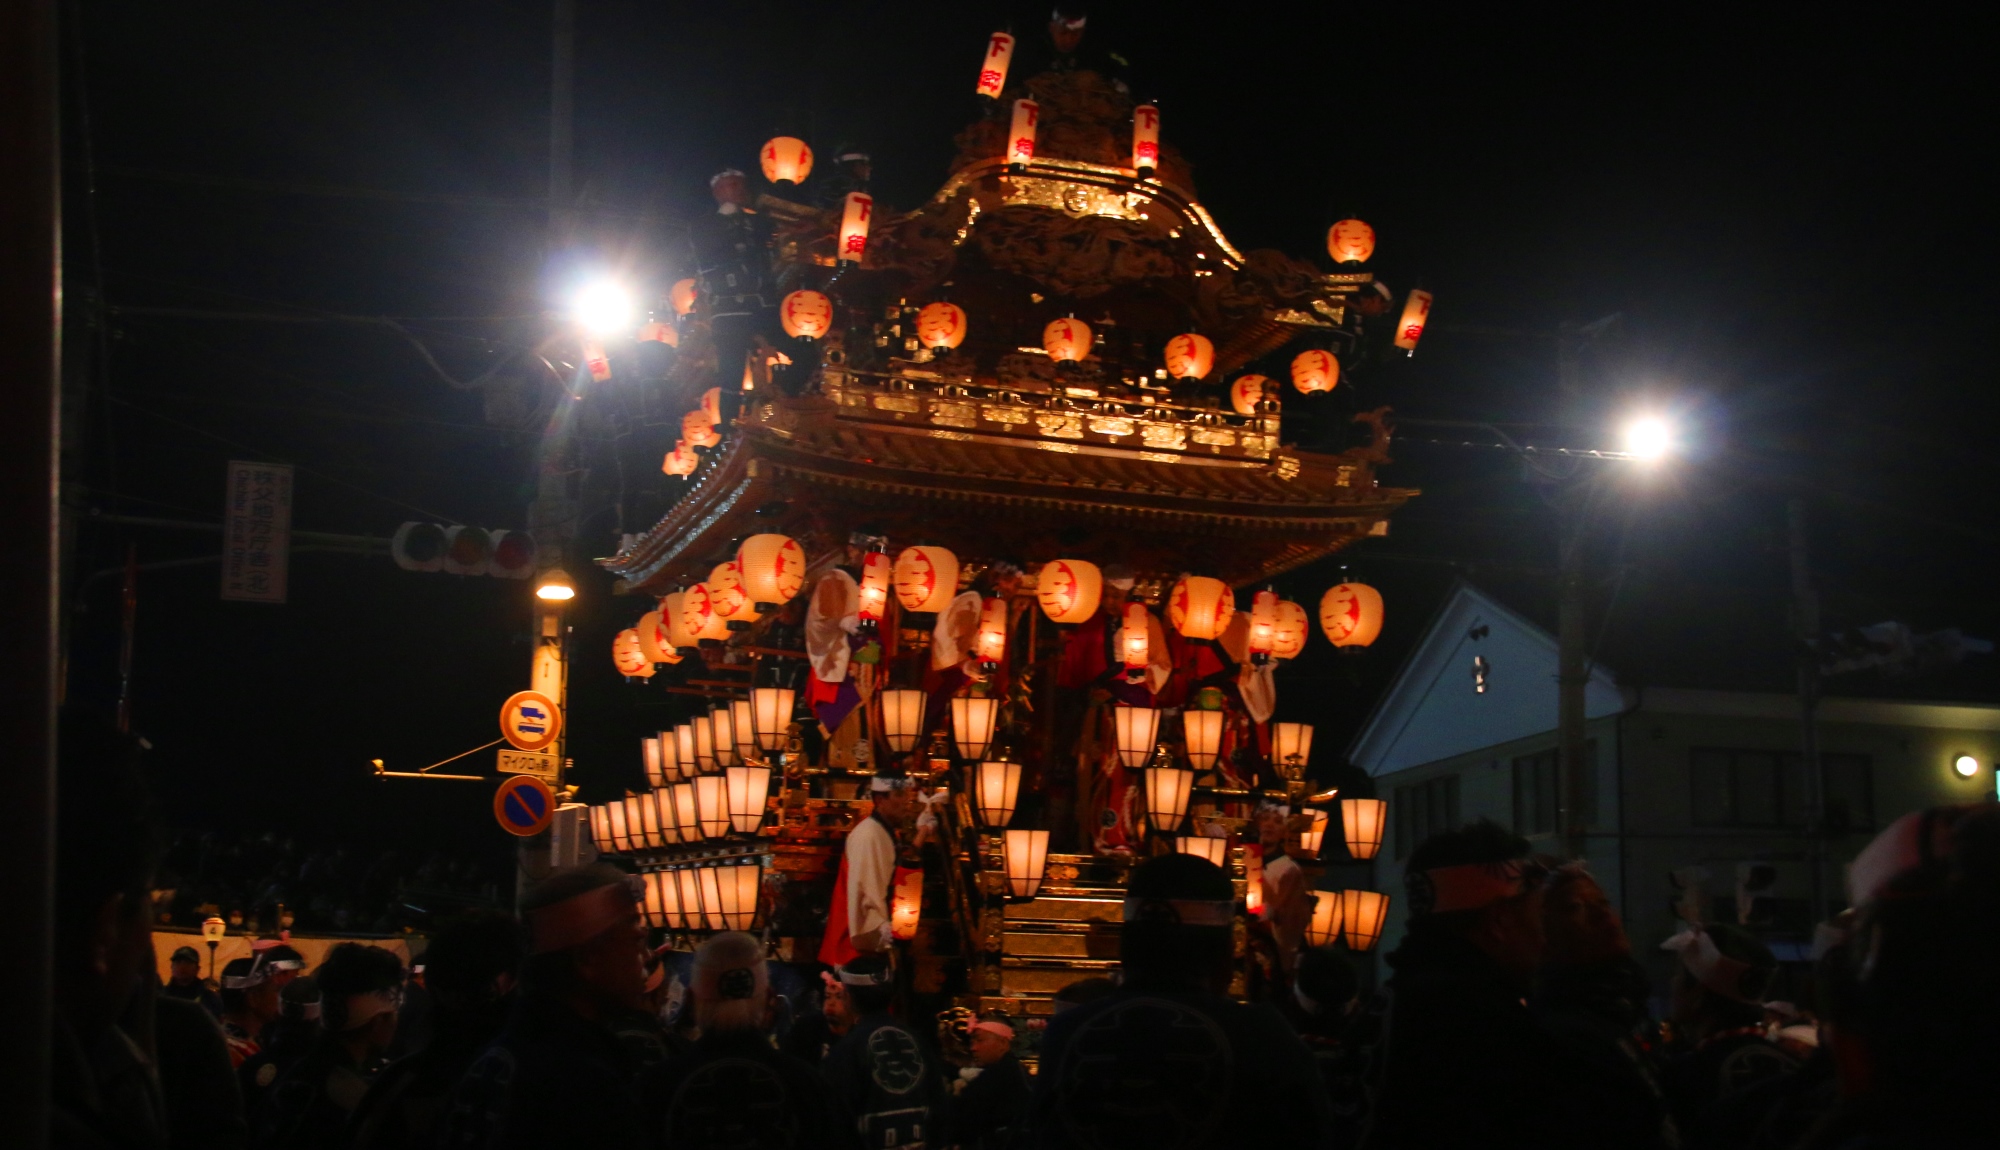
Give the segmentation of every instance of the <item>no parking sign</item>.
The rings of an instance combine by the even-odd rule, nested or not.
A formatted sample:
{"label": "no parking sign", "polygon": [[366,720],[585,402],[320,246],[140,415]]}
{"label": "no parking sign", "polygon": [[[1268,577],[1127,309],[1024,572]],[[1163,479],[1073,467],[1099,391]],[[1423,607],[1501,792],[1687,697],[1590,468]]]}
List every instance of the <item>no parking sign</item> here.
{"label": "no parking sign", "polygon": [[507,780],[497,789],[494,800],[494,814],[501,827],[515,836],[528,837],[541,833],[550,825],[556,805],[552,791],[540,778],[521,774]]}

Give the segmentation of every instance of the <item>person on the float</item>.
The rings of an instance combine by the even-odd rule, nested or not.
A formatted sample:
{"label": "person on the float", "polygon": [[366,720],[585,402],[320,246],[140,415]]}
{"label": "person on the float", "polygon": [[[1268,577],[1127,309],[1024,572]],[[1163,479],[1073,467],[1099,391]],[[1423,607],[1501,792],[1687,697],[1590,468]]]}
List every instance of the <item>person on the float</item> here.
{"label": "person on the float", "polygon": [[877,774],[871,782],[872,812],[849,830],[836,878],[829,915],[818,958],[829,966],[841,966],[861,954],[883,954],[891,948],[891,902],[898,852],[895,831],[910,820],[917,802],[907,777]]}
{"label": "person on the float", "polygon": [[959,1073],[964,1083],[952,1105],[952,1141],[964,1150],[1001,1150],[1014,1144],[1015,1135],[1025,1122],[1032,1092],[1030,1077],[1013,1050],[1015,1031],[1004,1019],[983,1019],[973,1024],[968,1044],[975,1064]]}
{"label": "person on the float", "polygon": [[727,427],[733,420],[741,401],[740,378],[754,338],[759,334],[775,334],[775,288],[770,282],[770,228],[767,219],[756,210],[746,175],[733,167],[714,174],[709,186],[716,205],[715,212],[701,218],[691,231],[698,267],[698,301],[715,349],[722,412],[718,427]]}
{"label": "person on the float", "polygon": [[1266,798],[1257,805],[1256,822],[1262,856],[1262,915],[1276,939],[1281,968],[1288,974],[1293,970],[1311,913],[1304,870],[1287,853],[1287,843],[1291,814],[1290,805]]}
{"label": "person on the float", "polygon": [[860,1018],[824,1061],[821,1068],[834,1114],[834,1128],[840,1132],[837,1144],[857,1148],[901,1148],[913,1150],[942,1143],[946,1096],[940,1072],[940,1061],[924,1039],[892,1015],[893,973],[887,955],[867,953],[839,967],[838,974]]}
{"label": "person on the float", "polygon": [[970,683],[983,682],[992,697],[1004,698],[1006,690],[1005,662],[990,668],[983,666],[975,651],[986,600],[993,597],[1008,603],[1011,624],[1013,599],[1020,583],[1021,571],[1017,565],[1003,560],[990,563],[938,615],[933,629],[930,666],[925,682],[927,693],[924,730],[935,730],[946,721],[950,698]]}

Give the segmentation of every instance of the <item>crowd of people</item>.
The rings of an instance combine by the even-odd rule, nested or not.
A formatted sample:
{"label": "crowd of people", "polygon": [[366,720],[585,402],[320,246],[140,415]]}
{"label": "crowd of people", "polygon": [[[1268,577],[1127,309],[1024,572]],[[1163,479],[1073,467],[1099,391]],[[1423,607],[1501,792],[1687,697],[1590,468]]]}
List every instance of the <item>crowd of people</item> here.
{"label": "crowd of people", "polygon": [[1156,855],[1133,868],[1124,901],[1118,974],[1065,987],[1045,1025],[960,1011],[936,1020],[902,1012],[894,952],[860,953],[823,972],[814,1003],[779,996],[763,939],[732,931],[707,938],[681,980],[651,946],[628,875],[603,863],[558,873],[527,893],[516,914],[470,912],[439,931],[413,971],[391,950],[344,942],[312,969],[290,947],[272,943],[226,965],[214,994],[179,954],[164,985],[153,969],[146,902],[154,873],[142,801],[129,786],[129,751],[114,735],[65,722],[63,777],[100,801],[61,811],[53,1101],[58,1145],[84,1147],[299,1148],[760,1147],[1162,1150],[1256,1142],[1303,1147],[1951,1148],[1995,1145],[2000,1132],[1978,1093],[1993,1078],[2000,1000],[2000,807],[1989,804],[1924,811],[1895,822],[1852,866],[1853,908],[1822,930],[1816,1026],[1783,1026],[1761,1000],[1777,964],[1753,935],[1721,925],[1692,926],[1671,944],[1679,963],[1666,1020],[1648,1019],[1649,987],[1610,902],[1582,867],[1533,859],[1524,840],[1488,823],[1447,831],[1421,844],[1408,859],[1410,920],[1382,992],[1370,995],[1341,953],[1307,947],[1292,955],[1281,998],[1236,1000],[1238,898],[1227,872],[1195,854]]}

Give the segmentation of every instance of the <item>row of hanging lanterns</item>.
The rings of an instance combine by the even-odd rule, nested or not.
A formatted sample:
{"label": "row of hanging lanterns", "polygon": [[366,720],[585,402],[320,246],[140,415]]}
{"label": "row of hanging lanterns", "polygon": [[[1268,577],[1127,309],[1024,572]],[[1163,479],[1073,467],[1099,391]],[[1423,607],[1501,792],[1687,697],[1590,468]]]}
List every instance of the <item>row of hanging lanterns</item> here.
{"label": "row of hanging lanterns", "polygon": [[1307,945],[1324,948],[1344,939],[1349,950],[1364,952],[1371,950],[1380,939],[1389,904],[1388,896],[1379,892],[1351,889],[1313,892],[1314,905],[1305,930]]}
{"label": "row of hanging lanterns", "polygon": [[768,801],[771,770],[768,766],[737,765],[719,774],[706,774],[588,808],[593,842],[605,853],[627,854],[728,837],[732,833],[754,836],[760,828]]}
{"label": "row of hanging lanterns", "polygon": [[640,878],[645,888],[641,911],[650,927],[674,930],[751,930],[756,923],[763,872],[762,862],[754,859],[688,865],[645,872]]}

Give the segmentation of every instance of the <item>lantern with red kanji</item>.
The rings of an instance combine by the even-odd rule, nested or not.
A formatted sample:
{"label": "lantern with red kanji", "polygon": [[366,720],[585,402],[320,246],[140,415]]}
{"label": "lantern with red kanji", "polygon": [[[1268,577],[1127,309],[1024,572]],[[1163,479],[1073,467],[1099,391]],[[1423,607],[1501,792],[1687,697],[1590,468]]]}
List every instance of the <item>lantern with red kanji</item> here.
{"label": "lantern with red kanji", "polygon": [[1004,90],[1016,38],[1005,32],[994,32],[990,38],[976,84],[976,94],[997,100]]}
{"label": "lantern with red kanji", "polygon": [[893,886],[891,914],[891,933],[893,940],[908,941],[915,937],[920,919],[922,903],[924,871],[920,866],[906,869],[900,868]]}
{"label": "lantern with red kanji", "polygon": [[804,589],[806,560],[802,547],[793,539],[782,534],[766,533],[747,537],[739,548],[736,562],[745,589],[759,613],[771,610],[792,600]]}
{"label": "lantern with red kanji", "polygon": [[669,292],[669,299],[674,312],[678,316],[688,314],[693,308],[696,301],[697,284],[694,278],[683,278],[672,285]]}
{"label": "lantern with red kanji", "polygon": [[659,609],[644,614],[634,628],[638,636],[641,650],[650,663],[671,665],[681,661],[681,656],[674,649],[667,624]]}
{"label": "lantern with red kanji", "polygon": [[1096,565],[1083,560],[1057,559],[1043,565],[1037,576],[1037,600],[1042,609],[1052,621],[1061,624],[1079,624],[1088,620],[1096,613],[1101,596],[1102,574]]}
{"label": "lantern with red kanji", "polygon": [[1010,167],[1021,168],[1032,162],[1036,151],[1036,135],[1039,116],[1039,105],[1031,99],[1023,98],[1014,102],[1006,153],[1006,160]]}
{"label": "lantern with red kanji", "polygon": [[707,417],[711,426],[719,428],[722,424],[720,389],[712,386],[701,394],[701,409]]}
{"label": "lantern with red kanji", "polygon": [[614,640],[612,651],[615,665],[621,674],[630,677],[650,678],[654,673],[653,665],[641,649],[639,633],[634,629],[628,629],[618,633]]}
{"label": "lantern with red kanji", "polygon": [[1394,343],[1396,347],[1412,354],[1425,329],[1433,298],[1432,293],[1419,289],[1412,289],[1406,300],[1406,305],[1397,326]]}
{"label": "lantern with red kanji", "polygon": [[685,602],[686,592],[678,591],[663,596],[660,602],[661,621],[667,633],[667,643],[676,650],[697,647],[698,636],[686,626]]}
{"label": "lantern with red kanji", "polygon": [[1327,637],[1337,647],[1367,647],[1378,637],[1383,623],[1384,609],[1382,596],[1373,588],[1364,584],[1345,582],[1328,590],[1323,597],[1319,611],[1321,626]]}
{"label": "lantern with red kanji", "polygon": [[1330,227],[1327,236],[1327,250],[1336,262],[1342,264],[1357,264],[1365,262],[1371,257],[1375,246],[1375,234],[1373,228],[1361,220],[1349,218],[1339,221]]}
{"label": "lantern with red kanji", "polygon": [[728,637],[727,619],[717,612],[713,595],[706,583],[696,583],[683,594],[681,617],[685,633],[697,643],[710,640],[721,641]]}
{"label": "lantern with red kanji", "polygon": [[991,598],[984,602],[974,646],[974,656],[981,664],[996,665],[1004,658],[1006,649],[1009,613],[1009,603],[1003,598]]}
{"label": "lantern with red kanji", "polygon": [[1290,601],[1279,601],[1276,606],[1271,654],[1277,659],[1291,659],[1297,657],[1304,649],[1309,631],[1309,617],[1303,605]]}
{"label": "lantern with red kanji", "polygon": [[952,552],[942,547],[930,546],[912,546],[901,552],[894,563],[894,585],[898,601],[905,611],[937,613],[943,611],[957,593],[959,562]]}
{"label": "lantern with red kanji", "polygon": [[1133,124],[1132,166],[1140,177],[1150,176],[1159,166],[1160,113],[1158,107],[1148,104],[1142,104],[1134,108]]}
{"label": "lantern with red kanji", "polygon": [[1168,619],[1178,633],[1191,639],[1214,640],[1222,635],[1235,611],[1233,595],[1228,585],[1217,579],[1189,575],[1177,582],[1168,596]]}
{"label": "lantern with red kanji", "polygon": [[699,464],[699,457],[686,440],[677,440],[674,450],[664,457],[662,471],[667,474],[685,477],[692,474]]}
{"label": "lantern with red kanji", "polygon": [[781,136],[767,141],[759,157],[764,177],[772,183],[801,184],[809,175],[813,166],[813,152],[804,141],[795,137]]}
{"label": "lantern with red kanji", "polygon": [[1291,378],[1296,389],[1304,395],[1331,391],[1337,384],[1339,377],[1339,361],[1332,353],[1319,349],[1308,349],[1295,357],[1291,365]]}
{"label": "lantern with red kanji", "polygon": [[858,582],[859,592],[858,616],[864,620],[878,622],[883,618],[893,577],[892,560],[884,552],[871,551],[864,556],[861,578]]}
{"label": "lantern with red kanji", "polygon": [[715,611],[734,630],[737,623],[754,619],[757,613],[752,609],[750,597],[742,582],[739,570],[734,561],[726,561],[713,568],[706,582],[707,588]]}
{"label": "lantern with red kanji", "polygon": [[1144,603],[1134,601],[1127,604],[1123,622],[1118,635],[1118,654],[1124,666],[1128,680],[1136,682],[1142,676],[1150,658],[1150,614]]}
{"label": "lantern with red kanji", "polygon": [[1051,359],[1060,362],[1079,362],[1088,355],[1092,346],[1092,332],[1088,325],[1073,318],[1063,318],[1052,321],[1045,327],[1043,347]]}
{"label": "lantern with red kanji", "polygon": [[961,346],[968,329],[967,316],[963,309],[949,302],[938,301],[927,305],[919,311],[916,320],[916,334],[921,346],[938,354]]}
{"label": "lantern with red kanji", "polygon": [[1278,597],[1274,591],[1260,590],[1253,595],[1247,644],[1253,663],[1260,665],[1267,663],[1271,657],[1275,641]]}
{"label": "lantern with red kanji", "polygon": [[1233,382],[1230,389],[1231,408],[1240,415],[1249,416],[1257,414],[1260,406],[1268,393],[1271,383],[1267,377],[1250,373],[1240,377]]}
{"label": "lantern with red kanji", "polygon": [[699,408],[686,412],[682,418],[682,438],[691,447],[712,447],[721,443],[721,436],[715,432],[713,420],[707,411]]}
{"label": "lantern with red kanji", "polygon": [[1170,376],[1177,379],[1204,379],[1213,367],[1214,351],[1212,342],[1204,336],[1194,333],[1183,333],[1170,340],[1165,348],[1164,365]]}
{"label": "lantern with red kanji", "polygon": [[831,329],[833,318],[833,303],[825,293],[807,289],[790,292],[781,302],[779,316],[782,329],[792,338],[819,339]]}
{"label": "lantern with red kanji", "polygon": [[837,256],[840,261],[860,263],[864,258],[873,215],[873,198],[865,193],[852,191],[845,198],[839,234]]}

